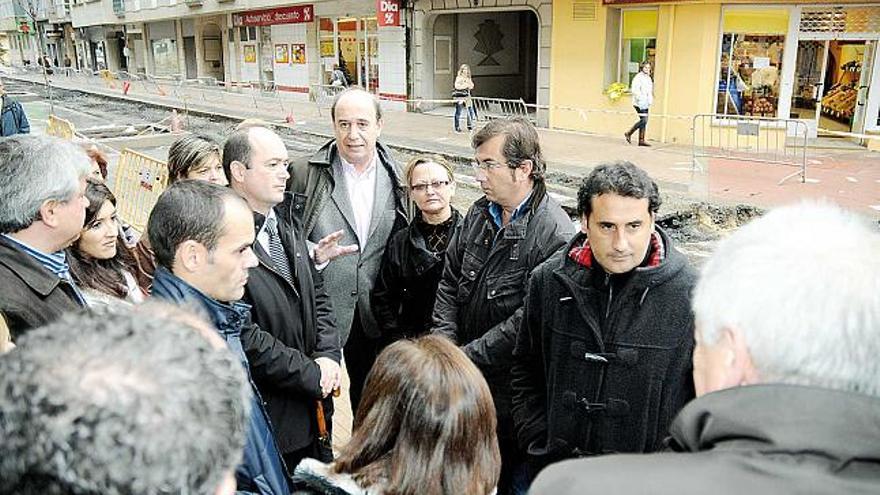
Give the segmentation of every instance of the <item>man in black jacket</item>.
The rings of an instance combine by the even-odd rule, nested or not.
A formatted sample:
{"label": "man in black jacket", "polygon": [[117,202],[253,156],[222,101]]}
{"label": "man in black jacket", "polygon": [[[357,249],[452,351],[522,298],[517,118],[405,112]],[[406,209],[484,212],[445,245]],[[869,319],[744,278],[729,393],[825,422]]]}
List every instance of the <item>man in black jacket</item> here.
{"label": "man in black jacket", "polygon": [[674,248],[670,239],[653,223],[661,201],[656,185],[644,171],[627,161],[596,166],[577,192],[582,232],[534,272],[529,283],[524,316],[514,353],[513,380],[513,411],[520,448],[528,454],[531,475],[548,462],[564,458],[618,452],[650,452],[659,449],[674,416],[694,394],[690,363],[694,344],[693,319],[689,308],[690,294],[696,278],[685,257]]}
{"label": "man in black jacket", "polygon": [[434,331],[448,337],[458,344],[484,374],[492,392],[498,416],[498,435],[502,458],[502,470],[498,494],[523,493],[525,488],[522,482],[523,464],[516,447],[510,408],[510,369],[516,332],[522,318],[522,307],[526,284],[531,270],[561,247],[572,234],[572,223],[559,204],[547,194],[544,182],[545,165],[535,127],[524,118],[493,120],[474,135],[472,144],[476,151],[474,166],[477,178],[485,195],[471,207],[449,245],[443,274],[438,290],[433,317]]}
{"label": "man in black jacket", "polygon": [[[244,198],[253,211],[257,234],[254,249],[260,264],[251,271],[243,300],[252,305],[252,313],[256,326],[243,332],[242,339],[253,375],[267,406],[285,462],[291,470],[306,456],[327,459],[329,435],[320,438],[319,421],[329,425],[332,412],[332,399],[323,400],[340,382],[340,344],[330,300],[324,290],[322,278],[310,261],[300,221],[302,202],[284,190],[288,179],[288,152],[282,140],[275,132],[263,127],[252,127],[234,132],[224,144],[223,165],[231,188]],[[319,403],[326,418],[318,418],[317,408]]]}

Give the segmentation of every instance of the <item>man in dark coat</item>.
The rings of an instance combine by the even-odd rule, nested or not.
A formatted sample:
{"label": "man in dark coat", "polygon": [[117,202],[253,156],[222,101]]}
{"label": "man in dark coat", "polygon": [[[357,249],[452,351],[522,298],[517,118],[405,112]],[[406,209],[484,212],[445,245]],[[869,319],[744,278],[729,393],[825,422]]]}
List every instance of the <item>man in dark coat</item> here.
{"label": "man in dark coat", "polygon": [[520,447],[527,453],[532,474],[551,461],[578,456],[622,452],[650,452],[659,449],[674,416],[694,394],[691,373],[691,356],[693,348],[693,319],[689,308],[690,294],[696,278],[685,257],[674,248],[671,241],[653,222],[661,201],[656,185],[645,172],[627,161],[598,165],[584,181],[578,192],[578,207],[583,232],[534,272],[530,281],[523,324],[518,337],[513,368],[514,414]]}
{"label": "man in dark coat", "polygon": [[[241,341],[242,331],[253,325],[248,304],[241,302],[250,269],[257,266],[258,261],[252,250],[255,237],[252,213],[246,202],[228,188],[200,180],[188,180],[175,183],[162,193],[151,213],[147,229],[157,262],[152,292],[153,297],[184,306],[191,305],[205,312],[214,329],[238,359],[245,370],[250,369]],[[260,393],[248,372],[251,388],[249,414],[243,458],[235,473],[238,493],[266,495],[288,495],[290,491],[288,475],[275,440],[274,433]]]}
{"label": "man in dark coat", "polygon": [[[340,338],[344,347],[344,362],[349,375],[352,410],[356,411],[366,377],[381,347],[381,333],[373,312],[370,300],[387,243],[392,234],[408,223],[406,195],[401,183],[399,167],[386,147],[377,142],[383,126],[381,107],[375,97],[361,88],[352,87],[337,95],[331,110],[335,138],[327,143],[310,158],[297,162],[292,166],[290,190],[306,197],[303,209],[303,229],[305,237],[316,246],[311,255],[318,266],[340,254],[351,254],[334,259],[322,271],[337,319]],[[339,241],[346,246],[338,247]]]}
{"label": "man in dark coat", "polygon": [[498,433],[502,464],[499,494],[522,493],[525,488],[523,481],[524,467],[516,445],[511,414],[510,370],[516,333],[520,323],[526,283],[531,271],[565,243],[573,231],[572,223],[558,203],[547,194],[544,182],[546,166],[541,151],[538,135],[533,125],[524,118],[493,120],[474,135],[472,144],[476,151],[474,167],[485,196],[476,201],[465,216],[448,249],[443,275],[438,289],[433,318],[433,331],[448,337],[458,344],[483,373],[492,391],[498,417]]}
{"label": "man in dark coat", "polygon": [[[339,385],[341,350],[332,307],[323,287],[323,280],[310,260],[300,222],[302,202],[297,203],[292,194],[284,192],[288,174],[288,152],[281,138],[273,131],[263,127],[250,127],[231,134],[224,145],[223,166],[231,188],[244,198],[253,211],[257,233],[254,250],[260,264],[252,270],[245,289],[244,301],[251,305],[255,326],[243,331],[242,340],[254,378],[265,400],[285,462],[291,470],[305,457],[325,458],[329,451],[319,440],[317,404]],[[325,424],[331,425],[332,399],[322,403]]]}
{"label": "man in dark coat", "polygon": [[1,79],[0,81],[0,137],[5,137],[17,134],[26,134],[30,132],[30,127],[29,122],[21,104],[6,93],[5,87]]}
{"label": "man in dark coat", "polygon": [[21,135],[0,139],[0,221],[0,311],[8,324],[13,341],[26,331],[52,322],[66,312],[75,311],[86,305],[71,276],[64,249],[78,238],[82,230],[88,201],[84,195],[87,177],[91,169],[90,161],[81,148],[61,139],[45,136]]}
{"label": "man in dark coat", "polygon": [[829,205],[804,204],[782,208],[753,221],[720,243],[704,268],[692,300],[697,323],[694,376],[697,398],[680,411],[671,428],[670,448],[674,453],[616,456],[566,461],[549,467],[536,478],[531,494],[563,495],[584,493],[653,494],[877,494],[880,476],[880,376],[877,359],[880,349],[876,323],[880,320],[880,234],[862,218]]}

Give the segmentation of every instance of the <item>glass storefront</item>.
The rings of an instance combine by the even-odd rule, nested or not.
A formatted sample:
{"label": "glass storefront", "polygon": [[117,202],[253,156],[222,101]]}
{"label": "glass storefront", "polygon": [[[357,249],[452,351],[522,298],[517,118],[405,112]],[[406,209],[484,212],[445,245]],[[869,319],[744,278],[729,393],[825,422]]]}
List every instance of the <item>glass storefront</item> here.
{"label": "glass storefront", "polygon": [[374,93],[378,92],[379,84],[379,69],[377,23],[375,17],[349,18],[340,18],[336,19],[324,17],[319,19],[319,47],[321,59],[321,80],[323,84],[329,84],[332,78],[332,72],[337,64],[345,74],[350,85],[359,85]]}
{"label": "glass storefront", "polygon": [[722,37],[720,46],[718,84],[716,96],[716,113],[722,115],[739,115],[777,117],[778,113],[781,82],[783,52],[788,25],[788,10],[748,10],[732,9],[724,12]]}

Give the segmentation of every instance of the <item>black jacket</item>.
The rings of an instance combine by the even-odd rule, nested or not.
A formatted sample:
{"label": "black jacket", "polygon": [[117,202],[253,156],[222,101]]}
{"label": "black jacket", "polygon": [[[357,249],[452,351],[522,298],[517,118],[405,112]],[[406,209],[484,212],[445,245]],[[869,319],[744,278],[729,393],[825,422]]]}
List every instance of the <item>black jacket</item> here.
{"label": "black jacket", "polygon": [[532,485],[530,493],[537,495],[574,495],[588,492],[626,494],[711,494],[716,495],[763,494],[784,495],[807,494],[877,494],[880,481],[880,397],[813,387],[782,385],[740,386],[708,394],[693,401],[684,408],[673,423],[671,449],[679,453],[615,456],[567,461],[547,468]]}
{"label": "black jacket", "polygon": [[[341,359],[340,345],[331,303],[324,290],[322,278],[310,260],[297,213],[302,211],[302,203],[287,193],[285,202],[275,207],[280,238],[291,264],[295,287],[284,279],[276,270],[270,256],[255,242],[254,249],[260,264],[250,271],[243,300],[252,306],[253,325],[245,328],[242,333],[242,341],[255,382],[267,404],[267,410],[274,426],[279,447],[284,454],[309,446],[317,438],[316,401],[321,399],[320,369],[313,359],[327,357],[337,362]],[[262,227],[265,217],[255,213],[256,232]],[[325,413],[333,412],[331,401],[325,401]]]}
{"label": "black jacket", "polygon": [[556,201],[536,188],[528,213],[500,229],[494,223],[488,210],[489,202],[485,197],[478,199],[468,212],[448,248],[444,271],[438,290],[433,316],[434,331],[448,337],[458,344],[483,373],[493,394],[499,421],[499,434],[506,436],[513,435],[510,414],[510,369],[516,333],[520,324],[526,284],[531,271],[565,243],[573,231],[573,223]]}
{"label": "black jacket", "polygon": [[[418,220],[414,220],[407,228],[399,231],[391,238],[385,251],[379,276],[371,297],[374,312],[384,338],[389,341],[415,337],[425,333],[431,329],[431,317],[435,302],[437,289],[443,272],[445,253],[435,253],[428,249],[425,239],[418,225]],[[462,222],[462,215],[453,208],[450,228],[448,234],[452,238]]]}
{"label": "black jacket", "polygon": [[68,283],[49,271],[31,256],[10,244],[4,237],[0,236],[0,311],[6,319],[13,341],[28,330],[51,323],[60,317],[63,313],[81,309],[73,287]]}
{"label": "black jacket", "polygon": [[690,296],[697,277],[685,257],[673,247],[667,236],[658,229],[667,254],[657,267],[639,267],[626,274],[609,276],[596,261],[589,269],[568,257],[570,247],[583,243],[586,235],[578,234],[570,243],[537,269],[530,278],[524,318],[514,353],[513,380],[514,397],[513,411],[520,447],[532,456],[533,464],[581,455],[620,452],[651,452],[660,448],[673,418],[694,395],[691,360],[694,343]]}

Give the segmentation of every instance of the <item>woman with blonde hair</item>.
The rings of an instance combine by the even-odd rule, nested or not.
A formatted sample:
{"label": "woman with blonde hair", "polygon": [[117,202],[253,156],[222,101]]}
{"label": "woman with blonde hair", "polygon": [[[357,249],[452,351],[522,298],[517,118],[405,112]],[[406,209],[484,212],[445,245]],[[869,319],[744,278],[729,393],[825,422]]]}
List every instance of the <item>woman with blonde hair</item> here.
{"label": "woman with blonde hair", "polygon": [[401,340],[391,345],[380,354],[367,379],[363,398],[355,418],[352,438],[332,465],[306,458],[296,469],[294,483],[298,493],[343,493],[354,494],[435,495],[450,494],[489,495],[494,493],[500,472],[500,457],[496,433],[495,409],[487,383],[478,369],[460,349],[442,336],[429,335],[415,340]]}
{"label": "woman with blonde hair", "polygon": [[459,120],[462,109],[466,110],[467,123],[468,131],[473,130],[476,114],[471,97],[471,93],[474,88],[474,83],[472,79],[470,69],[467,64],[462,64],[459,69],[455,80],[452,95],[455,105],[454,126],[455,132],[461,132]]}
{"label": "woman with blonde hair", "polygon": [[450,240],[460,226],[462,215],[450,205],[456,189],[453,166],[441,156],[422,155],[414,158],[405,166],[404,173],[405,186],[410,190],[410,198],[417,207],[416,215],[410,224],[393,235],[386,247],[377,281],[371,296],[373,310],[384,338],[388,341],[417,337],[430,330],[432,312],[438,287],[443,270],[446,252]]}

